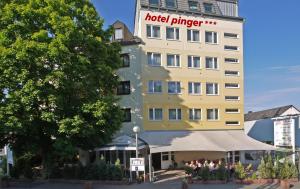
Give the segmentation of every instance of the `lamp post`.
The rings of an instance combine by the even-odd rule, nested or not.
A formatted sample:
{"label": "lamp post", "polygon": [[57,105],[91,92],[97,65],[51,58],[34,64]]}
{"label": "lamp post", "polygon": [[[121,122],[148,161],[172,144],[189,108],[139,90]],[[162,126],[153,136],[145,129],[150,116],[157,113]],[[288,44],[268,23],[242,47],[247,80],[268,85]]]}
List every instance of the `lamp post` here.
{"label": "lamp post", "polygon": [[[136,141],[136,158],[138,158],[138,134],[140,131],[140,127],[136,126],[134,127],[133,128],[133,132],[135,133]],[[136,169],[136,174],[138,180],[139,174],[138,169],[137,171]]]}

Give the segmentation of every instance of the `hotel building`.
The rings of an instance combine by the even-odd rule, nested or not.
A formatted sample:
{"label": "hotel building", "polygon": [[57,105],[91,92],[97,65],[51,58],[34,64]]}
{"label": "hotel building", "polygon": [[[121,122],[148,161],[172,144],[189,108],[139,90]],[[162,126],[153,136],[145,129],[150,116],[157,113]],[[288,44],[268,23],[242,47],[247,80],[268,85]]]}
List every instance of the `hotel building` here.
{"label": "hotel building", "polygon": [[[271,148],[246,136],[243,131],[244,119],[243,26],[245,20],[238,15],[238,0],[136,0],[134,34],[121,22],[117,21],[113,26],[116,30],[112,40],[121,42],[122,48],[122,55],[124,66],[118,72],[121,82],[117,92],[121,97],[120,106],[124,109],[125,115],[123,128],[118,137],[109,145],[98,150],[102,150],[120,149],[114,157],[125,159],[129,158],[125,148],[117,148],[118,144],[129,141],[126,135],[131,136],[133,127],[138,125],[141,129],[140,138],[140,148],[144,157],[150,150],[150,156],[153,166],[158,169],[166,169],[175,162],[179,164],[183,162],[202,158],[213,159],[225,158],[231,161],[244,160],[239,156],[248,150],[266,150]],[[134,150],[129,145],[127,150]]]}

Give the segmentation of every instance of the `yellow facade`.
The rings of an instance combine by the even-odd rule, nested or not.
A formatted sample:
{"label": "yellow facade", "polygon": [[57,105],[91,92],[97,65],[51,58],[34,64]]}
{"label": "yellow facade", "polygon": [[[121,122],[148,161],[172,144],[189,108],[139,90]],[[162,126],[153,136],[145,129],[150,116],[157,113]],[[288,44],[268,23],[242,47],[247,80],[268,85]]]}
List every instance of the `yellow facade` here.
{"label": "yellow facade", "polygon": [[[243,129],[244,121],[244,89],[243,58],[243,21],[218,18],[205,18],[198,16],[189,16],[159,12],[144,10],[140,10],[138,14],[139,19],[136,22],[136,34],[143,40],[141,60],[142,68],[141,74],[142,82],[143,126],[144,130],[210,130]],[[216,25],[211,24],[188,28],[183,25],[174,25],[171,27],[178,27],[180,36],[178,41],[166,39],[166,27],[170,27],[170,23],[164,23],[152,21],[146,21],[145,18],[148,13],[152,15],[158,15],[176,17],[180,16],[187,19],[209,21],[216,22]],[[147,64],[147,52],[160,53],[162,58],[162,66],[158,67],[152,67]],[[148,94],[148,80],[161,80],[163,84],[162,94]],[[163,121],[149,121],[149,108],[163,108]],[[146,29],[147,25],[155,25],[160,26],[160,39],[147,38]],[[201,69],[196,69],[188,68],[188,55],[201,56]],[[217,70],[210,70],[205,68],[205,57],[218,57],[219,67]],[[168,81],[181,81],[181,94],[168,94]],[[188,95],[188,82],[201,82],[201,95]],[[168,108],[181,108],[182,114],[182,119],[178,121],[169,121]],[[167,54],[176,54],[180,55],[180,67],[167,67]],[[187,29],[195,29],[200,30],[200,42],[188,42],[187,37]],[[212,31],[218,33],[218,44],[209,44],[205,43],[205,31]],[[210,96],[206,94],[206,84],[211,82],[219,84],[219,94],[215,96]],[[207,120],[206,110],[210,108],[219,108],[219,119],[214,121]],[[198,108],[202,110],[201,115],[201,120],[195,121],[189,120],[189,109]],[[225,83],[239,83],[239,89],[231,89],[225,88]],[[225,70],[234,71],[239,71],[239,76],[225,76]],[[234,58],[239,60],[239,63],[233,64],[224,62],[224,58]],[[224,38],[224,32],[238,34],[238,38]],[[224,45],[236,46],[240,49],[233,51],[224,50]],[[226,101],[224,96],[239,96],[239,100],[235,101]],[[226,113],[225,108],[238,108],[240,113]],[[234,126],[230,125],[226,125],[226,121],[238,121],[239,125]]]}

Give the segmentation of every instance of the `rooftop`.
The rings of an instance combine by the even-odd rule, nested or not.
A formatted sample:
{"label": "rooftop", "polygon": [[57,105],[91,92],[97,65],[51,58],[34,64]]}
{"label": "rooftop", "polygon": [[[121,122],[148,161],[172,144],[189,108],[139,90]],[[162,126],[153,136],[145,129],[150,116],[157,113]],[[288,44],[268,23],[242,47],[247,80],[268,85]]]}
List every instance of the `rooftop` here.
{"label": "rooftop", "polygon": [[293,107],[296,108],[292,105],[286,105],[288,106],[284,106],[271,109],[255,112],[250,112],[246,114],[245,113],[244,119],[245,117],[245,121],[251,121],[255,120],[268,119],[278,117],[280,116],[289,109]]}
{"label": "rooftop", "polygon": [[232,19],[243,20],[242,18],[238,16],[238,0],[140,0],[141,6],[142,8],[149,9],[154,9],[162,11],[174,12],[186,14],[200,15],[204,16],[213,17],[220,17]]}

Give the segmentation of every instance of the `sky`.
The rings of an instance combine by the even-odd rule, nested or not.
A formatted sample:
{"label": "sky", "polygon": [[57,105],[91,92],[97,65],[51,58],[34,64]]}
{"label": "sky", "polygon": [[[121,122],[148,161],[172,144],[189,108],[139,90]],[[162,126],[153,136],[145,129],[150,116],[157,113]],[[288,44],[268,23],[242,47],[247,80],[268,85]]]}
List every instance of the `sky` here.
{"label": "sky", "polygon": [[[245,111],[257,111],[287,105],[294,105],[300,109],[300,8],[300,0],[287,0],[283,1],[277,0],[240,0],[239,7],[239,16],[245,18],[244,33],[244,61],[245,83]],[[113,23],[117,20],[124,22],[133,31],[134,22],[135,0],[92,0],[101,17],[105,19],[105,27]]]}

